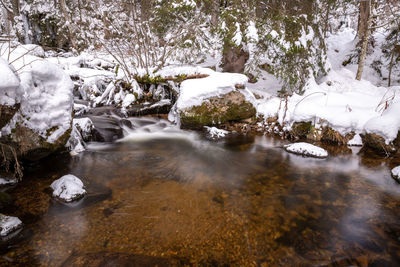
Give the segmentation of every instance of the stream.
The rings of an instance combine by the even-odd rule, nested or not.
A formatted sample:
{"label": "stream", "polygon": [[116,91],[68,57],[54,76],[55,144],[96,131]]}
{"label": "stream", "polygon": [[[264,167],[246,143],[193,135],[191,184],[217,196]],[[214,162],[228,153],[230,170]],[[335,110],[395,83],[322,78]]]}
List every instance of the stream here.
{"label": "stream", "polygon": [[[48,159],[37,166],[27,167],[23,182],[7,191],[14,199],[14,203],[9,209],[9,214],[17,216],[24,222],[24,227],[14,239],[1,241],[0,265],[41,266],[181,266],[185,265],[238,266],[350,266],[394,266],[400,264],[400,185],[390,177],[390,167],[395,163],[400,164],[399,159],[388,160],[359,152],[360,148],[324,146],[331,155],[326,159],[307,158],[285,152],[282,147],[287,141],[272,137],[235,135],[212,141],[199,132],[184,131],[164,120],[144,117],[130,119],[133,127],[124,129],[124,137],[113,143],[89,143],[86,151],[75,157],[60,155]],[[68,173],[77,175],[87,187],[88,195],[78,202],[68,205],[60,203],[51,198],[49,187],[52,181]]]}

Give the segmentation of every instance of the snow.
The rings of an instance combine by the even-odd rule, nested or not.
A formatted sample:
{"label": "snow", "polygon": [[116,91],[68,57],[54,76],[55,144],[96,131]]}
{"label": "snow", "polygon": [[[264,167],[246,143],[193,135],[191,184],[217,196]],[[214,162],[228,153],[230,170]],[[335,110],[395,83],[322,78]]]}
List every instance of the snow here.
{"label": "snow", "polygon": [[4,214],[0,214],[0,236],[4,237],[5,236],[6,236],[12,232],[22,227],[22,223],[20,219],[16,217],[3,215]]}
{"label": "snow", "polygon": [[165,67],[151,75],[152,77],[159,76],[163,78],[172,77],[177,77],[183,75],[189,76],[200,75],[210,75],[214,73],[215,72],[211,69],[197,66],[185,65],[180,65],[182,66],[177,65],[173,65]]}
{"label": "snow", "polygon": [[197,79],[191,79],[183,81],[181,85],[179,97],[177,101],[177,106],[178,110],[182,110],[194,106],[200,105],[204,100],[208,98],[222,95],[230,92],[236,90],[235,85],[245,85],[248,80],[247,76],[242,74],[230,73],[226,73],[212,72],[208,77]]}
{"label": "snow", "polygon": [[391,171],[392,176],[397,180],[399,180],[400,182],[400,166],[396,166],[398,167],[393,168]]}
{"label": "snow", "polygon": [[[317,83],[312,77],[304,88],[304,95],[295,94],[288,98],[287,102],[273,95],[280,86],[278,82],[274,81],[274,77],[269,77],[264,74],[258,83],[249,85],[250,90],[261,97],[256,103],[258,115],[262,115],[266,118],[277,117],[280,125],[285,126],[289,129],[294,122],[312,122],[317,128],[327,126],[343,135],[350,133],[356,133],[356,139],[352,140],[351,145],[362,145],[358,134],[367,133],[375,133],[383,137],[387,143],[392,142],[397,136],[400,126],[400,117],[395,115],[400,113],[400,86],[393,86],[389,88],[376,85],[377,77],[372,77],[372,72],[367,76],[368,80],[363,79],[359,81],[355,80],[355,73],[356,69],[352,66],[343,67],[342,63],[355,47],[355,30],[345,28],[335,35],[330,35],[327,40],[328,48],[328,58],[327,65],[330,69],[329,73]],[[310,36],[304,36],[308,40],[311,36],[311,31],[309,31]]]}
{"label": "snow", "polygon": [[378,116],[367,121],[365,128],[365,133],[373,133],[377,134],[385,139],[387,145],[394,140],[397,136],[400,130],[400,102],[392,104],[383,112],[381,116]]}
{"label": "snow", "polygon": [[63,176],[57,180],[56,180],[51,184],[51,188],[55,191],[53,191],[53,196],[58,198],[66,202],[71,202],[80,198],[84,195],[86,194],[86,189],[85,191],[84,186],[81,180],[75,176],[70,174]]}
{"label": "snow", "polygon": [[18,180],[15,178],[6,178],[0,177],[0,186],[5,185],[12,185],[17,184]]}
{"label": "snow", "polygon": [[308,143],[302,142],[298,142],[300,143],[295,143],[287,145],[284,146],[286,151],[293,153],[298,154],[305,156],[315,157],[320,158],[324,158],[328,157],[328,152],[322,148],[316,146]]}
{"label": "snow", "polygon": [[228,133],[229,135],[229,131],[224,130],[216,128],[217,127],[211,127],[205,126],[206,129],[208,133],[211,138],[220,138],[225,137]]}
{"label": "snow", "polygon": [[[19,120],[14,122],[22,124],[31,129],[43,137],[48,143],[53,143],[71,127],[71,118],[73,102],[72,94],[73,84],[68,75],[64,73],[60,67],[43,59],[26,53],[24,46],[19,46],[11,53],[9,61],[19,74],[20,82],[18,87],[21,92],[21,108],[19,112]],[[12,129],[12,125],[7,125],[1,131],[8,135]],[[0,65],[4,67],[4,59]],[[13,85],[16,85],[14,78]],[[4,51],[0,51],[5,56]]]}
{"label": "snow", "polygon": [[80,118],[76,119],[73,119],[73,126],[70,137],[66,145],[66,146],[70,151],[71,156],[75,156],[84,151],[86,146],[85,141],[86,140],[90,137],[94,128],[94,125],[90,118]]}
{"label": "snow", "polygon": [[132,94],[127,94],[123,100],[122,103],[122,107],[125,108],[129,106],[136,101],[136,97]]}
{"label": "snow", "polygon": [[352,146],[362,146],[363,144],[362,139],[360,135],[361,134],[356,134],[347,144],[347,145]]}
{"label": "snow", "polygon": [[20,83],[19,79],[15,72],[12,68],[8,63],[8,62],[1,58],[0,59],[0,74],[1,72],[0,79],[0,105],[5,105],[12,106],[18,102],[19,98],[18,94],[18,90]]}

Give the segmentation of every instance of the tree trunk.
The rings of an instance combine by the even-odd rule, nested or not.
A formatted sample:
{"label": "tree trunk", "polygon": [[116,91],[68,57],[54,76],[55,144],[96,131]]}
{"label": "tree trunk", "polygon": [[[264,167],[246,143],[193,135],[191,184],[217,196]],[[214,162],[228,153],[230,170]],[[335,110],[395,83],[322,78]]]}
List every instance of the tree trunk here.
{"label": "tree trunk", "polygon": [[362,33],[363,39],[362,37],[361,49],[359,59],[357,72],[356,76],[356,80],[361,80],[368,48],[368,43],[371,30],[370,29],[372,22],[371,7],[372,9],[371,1],[369,0],[369,1],[360,3],[360,19],[361,17],[361,4],[366,3],[368,11],[365,13],[370,14],[366,17],[366,21],[359,21],[359,27],[360,29],[360,24],[364,32]]}
{"label": "tree trunk", "polygon": [[70,38],[71,44],[73,48],[76,48],[76,44],[75,37],[73,33],[72,24],[72,20],[71,20],[66,8],[66,5],[65,0],[60,0],[60,5],[62,13],[63,13],[64,19],[67,24],[68,33]]}
{"label": "tree trunk", "polygon": [[359,12],[358,23],[357,35],[360,41],[361,40],[362,40],[366,31],[368,18],[370,17],[369,15],[371,6],[371,2],[370,0],[368,1],[364,1],[360,2]]}

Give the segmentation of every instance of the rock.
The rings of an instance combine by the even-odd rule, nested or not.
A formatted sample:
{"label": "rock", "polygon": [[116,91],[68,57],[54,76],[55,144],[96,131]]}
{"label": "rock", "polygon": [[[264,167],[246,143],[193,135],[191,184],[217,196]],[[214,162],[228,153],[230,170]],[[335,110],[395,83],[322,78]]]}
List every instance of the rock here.
{"label": "rock", "polygon": [[112,142],[118,139],[123,137],[123,132],[120,121],[117,117],[107,116],[89,116],[89,117],[93,123],[94,127],[93,131],[92,129],[92,134],[89,140],[89,141],[104,142]]}
{"label": "rock", "polygon": [[59,179],[54,181],[51,185],[51,187],[53,190],[53,197],[55,197],[63,201],[64,202],[71,202],[75,200],[77,200],[83,197],[86,193],[86,191],[82,182],[80,179],[73,175],[69,174],[64,176]]}
{"label": "rock", "polygon": [[287,145],[284,146],[285,150],[288,152],[300,155],[319,158],[324,158],[328,157],[328,152],[325,150],[321,148],[308,143],[300,142],[299,143],[295,143]]}
{"label": "rock", "polygon": [[400,146],[400,134],[398,134],[397,138],[393,141],[389,143],[387,143],[385,139],[381,136],[377,134],[373,133],[364,133],[366,134],[361,134],[362,140],[362,141],[366,147],[370,148],[376,152],[383,155],[393,154],[397,152],[397,151]]}
{"label": "rock", "polygon": [[179,111],[180,120],[182,128],[200,129],[206,126],[213,126],[222,124],[231,121],[238,121],[243,119],[247,119],[256,115],[256,110],[254,107],[239,90],[235,90],[223,95],[209,98],[204,100],[201,105],[190,107]]}
{"label": "rock", "polygon": [[7,125],[14,116],[16,113],[20,108],[20,104],[19,103],[12,106],[2,105],[0,105],[0,129]]}
{"label": "rock", "polygon": [[168,114],[171,109],[172,105],[171,100],[167,99],[165,99],[158,102],[151,104],[145,105],[141,104],[137,104],[132,106],[128,109],[126,111],[128,116],[141,116],[159,114]]}
{"label": "rock", "polygon": [[22,227],[22,222],[17,217],[7,216],[3,214],[0,214],[0,236],[4,237],[18,229]]}
{"label": "rock", "polygon": [[394,179],[399,182],[400,182],[400,166],[396,167],[391,170],[391,174]]}

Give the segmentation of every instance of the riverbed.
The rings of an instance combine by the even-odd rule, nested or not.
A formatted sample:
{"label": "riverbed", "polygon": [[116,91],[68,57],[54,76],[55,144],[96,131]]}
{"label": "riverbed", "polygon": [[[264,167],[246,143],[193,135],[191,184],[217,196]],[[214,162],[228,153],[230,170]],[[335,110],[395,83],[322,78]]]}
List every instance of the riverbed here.
{"label": "riverbed", "polygon": [[[356,148],[324,146],[331,155],[326,159],[307,158],[285,152],[282,147],[289,142],[274,137],[233,134],[221,139],[210,139],[200,132],[184,131],[166,121],[152,118],[133,118],[132,129],[125,129],[124,138],[112,143],[89,143],[86,151],[74,157],[59,155],[27,168],[23,181],[7,192],[16,200],[8,212],[20,217],[24,224],[23,230],[12,240],[2,242],[0,264],[5,265],[74,266],[103,266],[106,262],[119,266],[177,266],[181,265],[244,266],[289,266],[298,265],[347,266],[352,265],[369,266],[394,266],[400,264],[400,185],[390,177],[390,168],[400,164],[399,159],[377,158]],[[66,205],[52,199],[49,186],[53,180],[71,172],[84,182],[89,194],[77,203]]]}

